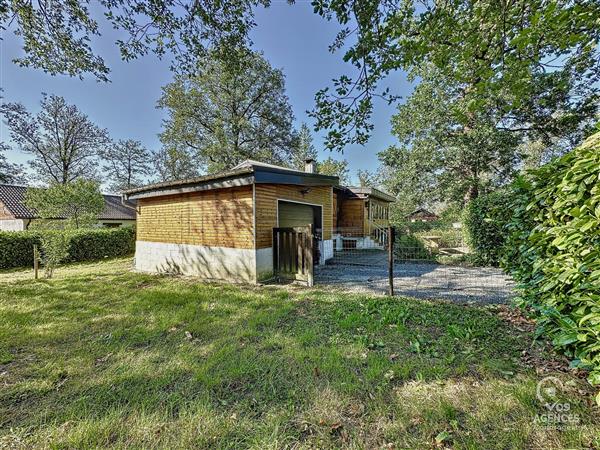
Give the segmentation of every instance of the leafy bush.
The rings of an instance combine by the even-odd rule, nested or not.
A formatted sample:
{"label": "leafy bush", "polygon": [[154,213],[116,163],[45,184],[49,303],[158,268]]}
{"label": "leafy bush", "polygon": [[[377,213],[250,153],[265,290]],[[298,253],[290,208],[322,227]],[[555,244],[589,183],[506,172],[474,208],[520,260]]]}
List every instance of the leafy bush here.
{"label": "leafy bush", "polygon": [[600,384],[600,132],[587,140],[584,144],[563,157],[541,168],[529,173],[527,179],[520,180],[514,186],[511,206],[514,212],[513,218],[508,227],[510,232],[502,264],[521,285],[521,302],[534,308],[538,315],[539,332],[549,335],[554,345],[572,359],[572,366],[591,369],[589,380],[593,384]]}
{"label": "leafy bush", "polygon": [[464,234],[467,243],[472,250],[474,260],[476,264],[498,266],[508,234],[507,225],[512,216],[512,211],[507,202],[510,195],[510,189],[503,189],[482,195],[470,202],[465,209],[463,220]]}
{"label": "leafy bush", "polygon": [[414,236],[424,242],[426,241],[428,237],[437,237],[436,241],[440,248],[454,248],[462,246],[463,240],[462,232],[460,229],[448,228],[445,229],[441,228],[439,229],[433,229],[429,231],[426,231],[414,233]]}
{"label": "leafy bush", "polygon": [[42,254],[41,260],[45,270],[45,275],[47,278],[51,278],[56,267],[62,262],[67,259],[69,252],[70,241],[68,233],[64,232],[49,232],[45,233],[41,233],[40,238]]}
{"label": "leafy bush", "polygon": [[131,227],[120,227],[122,228],[76,230],[68,232],[70,237],[69,254],[67,261],[71,262],[97,260],[98,259],[125,256],[133,253],[135,249],[135,229]]}
{"label": "leafy bush", "polygon": [[433,256],[420,239],[413,235],[407,234],[403,234],[397,231],[394,246],[394,251],[397,258],[401,260],[434,260]]}
{"label": "leafy bush", "polygon": [[[47,242],[43,247],[49,248],[55,246],[50,243],[51,237],[60,235],[61,237],[58,241],[64,240],[66,246],[68,243],[68,251],[66,256],[57,251],[52,260],[57,264],[61,262],[67,262],[88,261],[114,257],[125,256],[133,253],[135,248],[135,229],[129,227],[102,229],[58,230],[11,232],[0,232],[0,269],[33,266],[33,247],[35,243],[42,248],[42,243]],[[43,254],[44,258],[49,258],[50,254]]]}
{"label": "leafy bush", "polygon": [[39,233],[27,231],[21,232],[0,232],[0,269],[6,269],[18,267],[33,266],[33,248],[35,244],[40,244]]}

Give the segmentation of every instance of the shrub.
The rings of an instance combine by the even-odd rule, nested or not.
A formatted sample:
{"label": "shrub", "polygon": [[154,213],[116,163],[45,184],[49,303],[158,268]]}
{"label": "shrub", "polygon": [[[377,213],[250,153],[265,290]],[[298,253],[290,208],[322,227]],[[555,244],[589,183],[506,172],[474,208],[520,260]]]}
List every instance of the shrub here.
{"label": "shrub", "polygon": [[[57,242],[63,240],[68,249],[67,255],[62,255],[57,251],[52,263],[88,261],[129,255],[133,253],[135,248],[135,229],[128,227],[105,229],[53,230],[46,230],[15,232],[0,232],[0,269],[33,266],[33,244],[41,245],[45,241],[44,247],[49,248],[54,246],[50,242],[52,237],[60,235]],[[47,251],[42,257],[46,258],[50,256]],[[49,262],[44,258],[45,263]]]}
{"label": "shrub", "polygon": [[600,132],[587,140],[584,144],[558,160],[529,173],[527,179],[519,180],[513,188],[512,207],[514,214],[508,228],[510,232],[502,264],[520,284],[521,294],[520,300],[534,309],[538,315],[539,332],[548,334],[555,346],[573,360],[572,366],[591,369],[589,380],[593,384],[600,384]]}
{"label": "shrub", "polygon": [[33,248],[35,244],[40,244],[39,233],[26,231],[20,232],[0,232],[0,269],[8,269],[18,267],[33,266]]}
{"label": "shrub", "polygon": [[68,258],[70,241],[68,233],[59,231],[57,232],[50,232],[42,233],[40,236],[42,255],[41,259],[45,270],[45,275],[47,278],[51,278],[56,267],[62,262]]}
{"label": "shrub", "polygon": [[75,230],[69,232],[70,243],[67,261],[74,262],[95,260],[105,258],[110,258],[129,255],[133,253],[135,249],[135,229],[130,227],[120,227],[122,228]]}
{"label": "shrub", "polygon": [[482,195],[470,202],[465,209],[463,221],[464,236],[473,253],[473,259],[476,264],[498,266],[508,234],[507,224],[511,221],[512,211],[508,204],[508,199],[510,195],[510,189],[502,189],[497,191]]}
{"label": "shrub", "polygon": [[401,260],[432,260],[435,258],[420,239],[413,235],[407,234],[403,234],[397,230],[395,239],[394,248],[395,256]]}

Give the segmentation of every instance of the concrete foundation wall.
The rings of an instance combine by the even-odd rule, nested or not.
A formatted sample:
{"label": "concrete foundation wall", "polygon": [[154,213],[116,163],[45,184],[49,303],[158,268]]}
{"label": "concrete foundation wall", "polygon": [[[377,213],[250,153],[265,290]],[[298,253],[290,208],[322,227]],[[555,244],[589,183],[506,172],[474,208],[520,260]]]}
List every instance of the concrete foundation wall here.
{"label": "concrete foundation wall", "polygon": [[273,277],[273,253],[272,248],[265,248],[261,249],[256,249],[256,263],[257,281],[263,281],[269,279]]}
{"label": "concrete foundation wall", "polygon": [[161,243],[142,241],[136,241],[135,266],[138,271],[156,273],[170,273],[196,276],[209,280],[221,280],[235,282],[256,283],[256,255],[254,249],[238,249],[222,247],[213,247],[185,244]]}

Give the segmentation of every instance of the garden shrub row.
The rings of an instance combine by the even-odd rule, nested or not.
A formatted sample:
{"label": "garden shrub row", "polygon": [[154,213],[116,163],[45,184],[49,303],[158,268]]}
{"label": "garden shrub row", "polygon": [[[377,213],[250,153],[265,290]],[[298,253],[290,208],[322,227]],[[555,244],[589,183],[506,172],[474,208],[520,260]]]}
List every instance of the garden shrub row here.
{"label": "garden shrub row", "polygon": [[0,269],[33,266],[33,248],[35,244],[40,245],[42,233],[64,233],[69,242],[68,256],[65,262],[72,262],[91,261],[100,259],[124,256],[132,254],[135,248],[135,229],[131,227],[68,230],[52,230],[44,231],[40,230],[17,232],[0,232]]}
{"label": "garden shrub row", "polygon": [[512,186],[511,202],[512,218],[507,228],[508,234],[501,265],[510,273],[520,286],[520,301],[534,310],[538,316],[538,331],[549,336],[555,346],[571,358],[573,367],[590,369],[589,381],[593,384],[600,384],[600,132],[567,155],[531,172]]}

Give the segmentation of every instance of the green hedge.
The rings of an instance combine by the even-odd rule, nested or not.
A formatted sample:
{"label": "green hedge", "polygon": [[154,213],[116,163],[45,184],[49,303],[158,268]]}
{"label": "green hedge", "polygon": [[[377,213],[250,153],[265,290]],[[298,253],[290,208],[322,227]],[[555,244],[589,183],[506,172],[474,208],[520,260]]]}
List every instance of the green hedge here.
{"label": "green hedge", "polygon": [[476,264],[498,266],[504,250],[504,246],[508,237],[507,225],[510,221],[512,216],[512,209],[507,205],[511,194],[509,189],[502,189],[497,191],[482,195],[470,202],[465,209],[463,217],[463,223],[464,235],[467,243],[473,252],[472,258]]}
{"label": "green hedge", "polygon": [[33,244],[40,244],[40,236],[44,233],[66,233],[70,242],[67,262],[73,262],[88,261],[129,255],[133,253],[135,248],[135,229],[130,227],[107,229],[89,229],[66,231],[46,231],[0,232],[0,269],[33,266]]}
{"label": "green hedge", "polygon": [[538,315],[539,332],[547,334],[551,338],[554,345],[572,359],[572,366],[590,369],[589,381],[593,384],[600,384],[600,132],[590,138],[582,145],[563,157],[541,168],[531,172],[526,178],[515,183],[512,198],[513,218],[509,225],[510,231],[502,264],[512,275],[520,285],[522,302],[532,307]]}
{"label": "green hedge", "polygon": [[6,232],[0,231],[0,269],[6,269],[18,267],[33,266],[33,246],[39,243],[39,232],[24,231],[20,232]]}
{"label": "green hedge", "polygon": [[68,262],[74,262],[87,261],[124,256],[132,254],[135,249],[135,229],[131,227],[121,227],[119,228],[107,229],[79,230],[70,232],[70,241]]}

